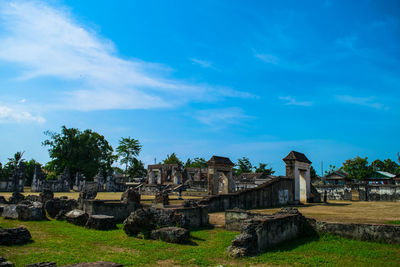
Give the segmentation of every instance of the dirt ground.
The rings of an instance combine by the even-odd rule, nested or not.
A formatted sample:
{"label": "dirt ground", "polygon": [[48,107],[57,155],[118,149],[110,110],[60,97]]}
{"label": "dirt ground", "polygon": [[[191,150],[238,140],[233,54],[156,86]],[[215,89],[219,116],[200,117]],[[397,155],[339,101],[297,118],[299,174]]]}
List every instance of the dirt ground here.
{"label": "dirt ground", "polygon": [[[376,224],[386,223],[389,221],[400,220],[400,202],[374,202],[352,201],[329,201],[329,204],[309,204],[298,206],[296,206],[304,216],[327,222],[343,222],[366,223],[378,223]],[[224,212],[214,213],[210,214],[210,223],[214,224],[218,226],[223,226],[225,223]],[[250,210],[259,213],[271,214],[279,210],[279,208],[272,208],[268,209],[262,209]]]}

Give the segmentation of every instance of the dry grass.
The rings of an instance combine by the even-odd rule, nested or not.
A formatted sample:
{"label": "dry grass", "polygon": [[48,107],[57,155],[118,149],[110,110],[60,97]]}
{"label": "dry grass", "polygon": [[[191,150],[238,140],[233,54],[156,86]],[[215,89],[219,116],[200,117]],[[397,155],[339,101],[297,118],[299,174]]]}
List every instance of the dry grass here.
{"label": "dry grass", "polygon": [[[304,216],[323,221],[332,222],[366,223],[387,223],[390,221],[400,220],[400,202],[377,202],[329,201],[329,204],[309,204],[298,206],[296,206]],[[210,215],[210,222],[219,225],[224,225],[225,223],[224,213],[214,213]],[[253,212],[271,214],[279,210],[281,208],[270,208],[268,209],[258,209],[252,210]]]}

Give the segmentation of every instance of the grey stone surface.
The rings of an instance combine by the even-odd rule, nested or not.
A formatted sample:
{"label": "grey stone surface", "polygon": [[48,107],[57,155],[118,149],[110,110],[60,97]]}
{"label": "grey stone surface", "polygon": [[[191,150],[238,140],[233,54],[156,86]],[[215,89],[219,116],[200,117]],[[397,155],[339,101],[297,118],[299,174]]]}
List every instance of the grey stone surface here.
{"label": "grey stone surface", "polygon": [[27,265],[26,267],[57,267],[57,264],[54,262],[41,262],[39,263],[35,263]]}
{"label": "grey stone surface", "polygon": [[150,208],[142,208],[137,210],[130,215],[124,222],[124,231],[129,235],[135,236],[141,232],[149,235],[151,231],[157,228],[167,227],[172,226],[177,226],[186,228],[188,227],[188,223],[184,215],[176,212],[172,210],[164,209],[157,209],[152,207]]}
{"label": "grey stone surface", "polygon": [[13,192],[11,197],[10,197],[8,202],[11,204],[17,204],[24,200],[25,198],[26,197],[22,194],[18,192]]}
{"label": "grey stone surface", "polygon": [[182,244],[188,242],[190,238],[190,233],[188,229],[177,227],[166,227],[151,231],[150,237],[155,240],[159,239],[167,242],[174,243],[178,243]]}
{"label": "grey stone surface", "polygon": [[55,199],[54,198],[54,194],[51,190],[45,189],[46,190],[42,190],[44,191],[40,193],[40,201],[44,204],[49,200]]}
{"label": "grey stone surface", "polygon": [[85,226],[92,229],[101,230],[110,230],[118,228],[116,226],[115,218],[113,216],[101,215],[91,215],[93,216],[89,216]]}
{"label": "grey stone surface", "polygon": [[4,257],[0,256],[0,267],[12,267],[14,266],[12,262],[6,260]]}
{"label": "grey stone surface", "polygon": [[43,204],[39,202],[33,202],[32,204],[28,205],[21,204],[17,205],[16,210],[18,214],[18,219],[24,221],[37,221],[42,220],[45,218],[44,213]]}
{"label": "grey stone surface", "polygon": [[62,219],[60,220],[65,219],[64,215],[68,212],[74,209],[78,208],[78,203],[76,200],[72,199],[61,199],[55,198],[55,199],[47,201],[44,206],[45,210],[47,213],[51,218]]}
{"label": "grey stone surface", "polygon": [[17,205],[13,204],[8,204],[10,205],[6,205],[4,208],[2,215],[5,219],[18,219]]}
{"label": "grey stone surface", "polygon": [[32,202],[40,202],[40,196],[34,195],[29,195],[27,196],[26,196],[25,200]]}
{"label": "grey stone surface", "polygon": [[12,228],[0,229],[0,245],[13,245],[24,244],[30,241],[31,239],[31,235],[27,228],[22,227],[18,227],[20,228]]}
{"label": "grey stone surface", "polygon": [[169,205],[169,197],[168,193],[164,191],[165,192],[159,192],[156,194],[154,199],[153,202],[155,204]]}
{"label": "grey stone surface", "polygon": [[75,209],[65,214],[66,221],[73,224],[81,226],[85,226],[88,219],[88,214],[81,210]]}
{"label": "grey stone surface", "polygon": [[129,188],[122,194],[121,198],[121,202],[127,204],[129,202],[133,202],[140,203],[140,193],[136,190],[133,188]]}

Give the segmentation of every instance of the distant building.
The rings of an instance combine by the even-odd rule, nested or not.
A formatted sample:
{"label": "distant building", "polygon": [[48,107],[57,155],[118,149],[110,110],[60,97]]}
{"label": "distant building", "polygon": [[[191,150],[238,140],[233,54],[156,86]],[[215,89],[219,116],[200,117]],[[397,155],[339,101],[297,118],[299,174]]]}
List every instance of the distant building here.
{"label": "distant building", "polygon": [[340,171],[333,171],[326,175],[323,179],[326,185],[342,185],[346,184],[347,181],[348,183],[347,174],[347,173]]}
{"label": "distant building", "polygon": [[243,173],[235,177],[236,190],[240,190],[244,189],[253,188],[271,180],[272,179],[276,176],[266,175],[262,173]]}
{"label": "distant building", "polygon": [[366,179],[367,183],[370,184],[394,184],[395,182],[396,175],[392,174],[388,172],[380,171],[374,171],[372,175]]}

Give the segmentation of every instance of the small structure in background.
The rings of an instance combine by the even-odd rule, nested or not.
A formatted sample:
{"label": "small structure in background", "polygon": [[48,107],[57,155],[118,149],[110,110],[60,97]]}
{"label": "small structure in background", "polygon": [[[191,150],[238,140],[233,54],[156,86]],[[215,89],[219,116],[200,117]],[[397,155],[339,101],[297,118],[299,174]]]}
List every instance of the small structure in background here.
{"label": "small structure in background", "polygon": [[395,180],[393,179],[397,176],[388,172],[382,171],[374,171],[372,175],[370,177],[366,178],[367,183],[370,184],[395,184]]}
{"label": "small structure in background", "polygon": [[324,183],[327,185],[331,184],[334,185],[341,185],[345,184],[351,180],[348,180],[347,177],[347,173],[340,171],[334,171],[332,172],[331,172],[324,177],[323,178]]}
{"label": "small structure in background", "polygon": [[277,176],[267,175],[263,173],[243,173],[238,176],[237,176],[235,180],[236,190],[242,190],[252,188],[254,188],[275,178]]}
{"label": "small structure in background", "polygon": [[207,162],[208,166],[208,195],[216,195],[220,193],[224,194],[231,193],[235,191],[235,183],[232,176],[232,169],[234,165],[229,158],[226,157],[212,156],[210,160]]}

